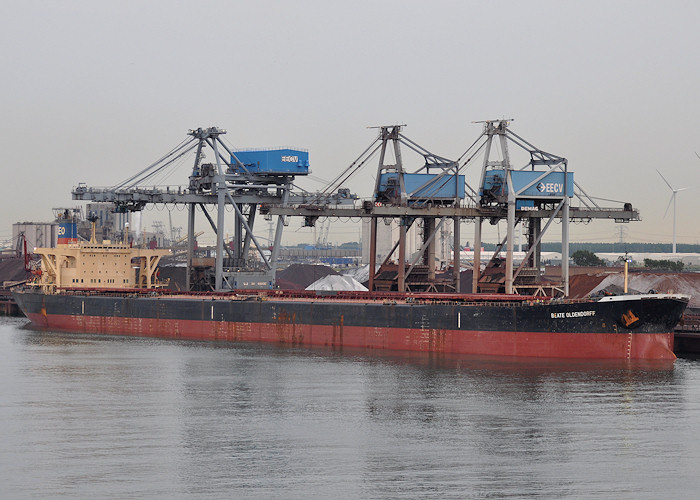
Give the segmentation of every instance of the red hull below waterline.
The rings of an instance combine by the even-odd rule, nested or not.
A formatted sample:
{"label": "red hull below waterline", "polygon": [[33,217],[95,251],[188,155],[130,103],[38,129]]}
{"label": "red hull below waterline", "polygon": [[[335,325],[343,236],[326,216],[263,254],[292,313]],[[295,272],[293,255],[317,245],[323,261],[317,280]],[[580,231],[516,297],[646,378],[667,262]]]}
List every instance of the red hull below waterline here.
{"label": "red hull below waterline", "polygon": [[238,323],[198,320],[163,319],[35,314],[27,314],[35,325],[51,329],[92,333],[189,340],[236,342],[264,342],[291,345],[364,348],[479,355],[594,359],[676,359],[673,350],[673,333],[593,333],[456,330],[433,330],[378,327],[355,327],[347,325],[320,325],[280,323]]}

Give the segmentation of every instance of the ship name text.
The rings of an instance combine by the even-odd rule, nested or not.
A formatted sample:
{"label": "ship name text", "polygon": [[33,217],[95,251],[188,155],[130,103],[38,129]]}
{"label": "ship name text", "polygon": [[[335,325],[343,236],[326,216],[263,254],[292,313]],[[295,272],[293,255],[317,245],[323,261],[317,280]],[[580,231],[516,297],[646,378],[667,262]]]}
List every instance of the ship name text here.
{"label": "ship name text", "polygon": [[590,317],[595,315],[595,310],[587,310],[585,311],[579,311],[559,312],[555,312],[551,313],[551,318],[554,319],[571,318],[586,317]]}

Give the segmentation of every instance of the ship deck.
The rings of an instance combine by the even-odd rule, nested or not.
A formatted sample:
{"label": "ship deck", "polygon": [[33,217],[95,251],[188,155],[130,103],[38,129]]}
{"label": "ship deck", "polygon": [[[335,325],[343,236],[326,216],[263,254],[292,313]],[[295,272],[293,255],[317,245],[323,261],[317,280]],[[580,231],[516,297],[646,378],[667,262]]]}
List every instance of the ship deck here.
{"label": "ship deck", "polygon": [[126,297],[143,296],[193,300],[267,301],[314,302],[324,302],[404,304],[442,304],[510,306],[521,304],[547,304],[551,303],[568,304],[597,302],[596,298],[564,299],[530,295],[480,294],[417,293],[348,291],[265,290],[234,290],[227,292],[187,292],[162,289],[156,291],[140,289],[107,289],[71,288],[60,289],[59,293],[70,295],[109,296],[114,297],[121,296]]}

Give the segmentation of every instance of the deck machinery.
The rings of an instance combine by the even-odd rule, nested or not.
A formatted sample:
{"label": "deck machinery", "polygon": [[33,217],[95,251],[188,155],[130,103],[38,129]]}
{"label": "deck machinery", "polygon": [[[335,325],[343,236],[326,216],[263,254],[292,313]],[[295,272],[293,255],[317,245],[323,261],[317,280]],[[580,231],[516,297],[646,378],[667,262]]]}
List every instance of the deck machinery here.
{"label": "deck machinery", "polygon": [[[393,287],[398,291],[418,291],[411,287],[411,275],[420,272],[423,281],[421,290],[436,290],[435,237],[449,218],[453,220],[453,274],[449,290],[460,293],[460,224],[466,218],[475,222],[472,292],[545,293],[536,278],[519,284],[517,278],[538,273],[542,238],[554,220],[561,220],[562,255],[568,255],[569,222],[577,220],[610,219],[619,222],[639,221],[639,213],[628,202],[617,208],[602,208],[576,184],[565,158],[542,151],[511,131],[508,120],[483,121],[483,132],[460,158],[454,161],[432,153],[405,136],[401,124],[377,127],[378,135],[362,155],[318,193],[292,192],[294,177],[308,174],[308,154],[300,150],[232,151],[220,140],[225,131],[214,127],[189,131],[189,139],[142,172],[109,189],[92,189],[81,183],[73,192],[73,199],[113,202],[117,211],[139,211],[148,203],[186,204],[188,208],[188,263],[187,288],[193,289],[202,284],[195,281],[194,234],[196,207],[200,208],[216,234],[216,255],[211,288],[218,290],[242,288],[269,288],[273,287],[282,231],[288,216],[302,216],[306,226],[313,226],[319,219],[331,217],[357,217],[370,219],[370,269],[376,269],[377,222],[381,219],[399,220],[399,238],[383,262],[382,269],[393,256],[397,264]],[[188,187],[173,189],[141,188],[156,173],[194,149],[195,161]],[[376,154],[380,154],[373,197],[360,202],[344,185]],[[481,232],[484,219],[494,224],[501,220],[507,220],[507,231],[485,272],[481,274]],[[252,232],[257,212],[267,217],[277,216],[277,224],[269,255]],[[415,223],[422,224],[422,248],[410,262],[406,258],[406,232]],[[526,227],[528,250],[520,266],[514,270],[513,255],[515,228],[519,225]],[[482,155],[483,161],[478,189],[473,189],[466,183],[464,171]],[[233,244],[225,246],[223,232],[225,213],[230,205],[235,215]],[[422,157],[420,168],[410,172],[404,165],[402,146]],[[546,293],[568,295],[568,259],[562,258],[562,282]],[[519,169],[512,166],[509,145],[514,145],[527,153],[529,161]],[[504,268],[497,279],[489,272],[505,248]],[[203,163],[203,148],[213,149],[216,163]],[[377,289],[377,276],[370,272],[369,289]],[[206,205],[217,207],[217,221],[208,214]],[[249,249],[257,250],[257,259],[249,259]],[[572,199],[578,199],[578,207],[571,206]]]}

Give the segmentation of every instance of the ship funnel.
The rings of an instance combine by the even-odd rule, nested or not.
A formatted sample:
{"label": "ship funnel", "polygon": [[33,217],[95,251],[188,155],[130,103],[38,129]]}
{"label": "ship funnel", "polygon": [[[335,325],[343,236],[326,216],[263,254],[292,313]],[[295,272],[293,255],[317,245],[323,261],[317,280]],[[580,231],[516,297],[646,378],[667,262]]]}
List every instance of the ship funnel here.
{"label": "ship funnel", "polygon": [[60,245],[63,244],[74,244],[78,242],[77,233],[77,224],[73,221],[59,222],[57,243]]}

